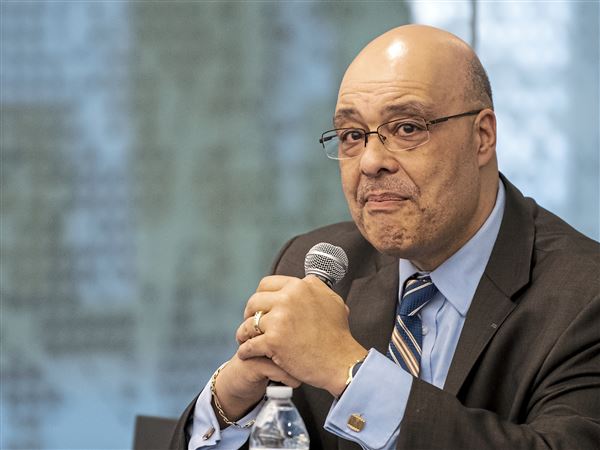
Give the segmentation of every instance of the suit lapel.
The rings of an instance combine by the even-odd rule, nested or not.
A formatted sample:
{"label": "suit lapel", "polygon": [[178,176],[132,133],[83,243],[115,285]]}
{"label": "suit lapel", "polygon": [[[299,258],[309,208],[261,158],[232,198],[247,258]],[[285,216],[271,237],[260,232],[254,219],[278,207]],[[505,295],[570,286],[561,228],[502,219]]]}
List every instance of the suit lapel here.
{"label": "suit lapel", "polygon": [[468,374],[479,356],[502,323],[516,305],[496,287],[484,274],[481,280],[466,318],[465,322],[444,386],[444,390],[456,396]]}
{"label": "suit lapel", "polygon": [[392,331],[394,322],[395,311],[398,293],[398,259],[390,257],[384,257],[381,265],[375,273],[353,280],[346,302],[350,310],[349,323],[351,332],[355,339],[367,349],[374,348],[385,354]]}
{"label": "suit lapel", "polygon": [[501,227],[491,255],[468,312],[446,380],[444,390],[457,395],[469,373],[489,342],[516,305],[511,298],[515,293],[529,282],[531,262],[535,232],[532,215],[526,200],[518,190],[501,175],[505,187],[506,197],[505,209]]}

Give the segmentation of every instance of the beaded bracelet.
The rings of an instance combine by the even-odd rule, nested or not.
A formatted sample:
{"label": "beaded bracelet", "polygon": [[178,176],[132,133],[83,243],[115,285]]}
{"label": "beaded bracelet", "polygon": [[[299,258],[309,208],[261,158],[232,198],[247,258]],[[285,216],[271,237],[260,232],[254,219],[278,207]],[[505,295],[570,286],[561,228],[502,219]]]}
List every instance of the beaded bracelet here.
{"label": "beaded bracelet", "polygon": [[250,428],[255,422],[255,418],[246,423],[242,425],[235,421],[231,421],[225,414],[220,403],[216,394],[216,379],[221,370],[229,363],[225,362],[215,371],[210,380],[210,391],[212,395],[213,400],[218,413],[221,418],[226,424],[235,427],[233,428],[245,429]]}

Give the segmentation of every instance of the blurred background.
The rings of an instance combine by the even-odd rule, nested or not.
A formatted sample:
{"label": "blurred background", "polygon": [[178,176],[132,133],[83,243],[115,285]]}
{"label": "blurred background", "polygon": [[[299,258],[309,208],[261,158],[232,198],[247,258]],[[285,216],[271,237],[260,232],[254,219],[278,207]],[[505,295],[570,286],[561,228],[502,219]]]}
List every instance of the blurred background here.
{"label": "blurred background", "polygon": [[474,44],[491,77],[499,122],[498,150],[501,169],[521,190],[592,238],[599,239],[599,11],[598,2],[309,2],[1,1],[1,183],[0,448],[120,449],[130,447],[136,413],[177,417],[217,367],[235,351],[234,333],[246,302],[280,246],[294,234],[349,217],[340,188],[336,163],[325,158],[317,141],[321,132],[329,128],[339,82],[347,64],[368,41],[389,28],[412,22],[441,26]]}

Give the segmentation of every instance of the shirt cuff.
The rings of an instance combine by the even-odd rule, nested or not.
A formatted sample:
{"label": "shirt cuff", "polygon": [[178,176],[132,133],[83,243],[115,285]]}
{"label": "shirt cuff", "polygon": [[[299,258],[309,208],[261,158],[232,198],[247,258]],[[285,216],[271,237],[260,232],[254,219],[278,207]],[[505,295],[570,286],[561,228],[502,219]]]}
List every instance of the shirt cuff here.
{"label": "shirt cuff", "polygon": [[[325,429],[344,439],[350,440],[358,443],[364,448],[372,449],[393,448],[397,440],[412,384],[413,378],[410,374],[383,355],[372,348],[357,373],[340,398],[332,404],[325,423]],[[348,427],[348,421],[353,414],[359,414],[365,422],[361,431],[355,431]]]}
{"label": "shirt cuff", "polygon": [[[188,446],[188,450],[195,450],[199,448],[209,448],[238,449],[245,443],[249,436],[251,428],[246,428],[242,429],[231,426],[221,430],[216,416],[211,403],[212,399],[210,388],[207,384],[196,401],[191,429],[191,437]],[[251,411],[237,422],[243,425],[256,418],[264,402],[264,399]]]}

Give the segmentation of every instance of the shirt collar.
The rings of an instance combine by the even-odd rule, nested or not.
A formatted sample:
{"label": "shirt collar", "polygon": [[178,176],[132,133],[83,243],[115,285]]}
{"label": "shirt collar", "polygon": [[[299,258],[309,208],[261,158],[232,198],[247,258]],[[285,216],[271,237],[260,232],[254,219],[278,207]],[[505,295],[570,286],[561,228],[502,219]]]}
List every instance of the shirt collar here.
{"label": "shirt collar", "polygon": [[[466,315],[482,275],[489,259],[501,225],[505,203],[505,192],[503,184],[500,180],[494,208],[482,226],[468,242],[437,268],[430,273],[431,279],[441,293],[454,307],[462,316]],[[400,291],[407,279],[416,273],[420,272],[409,260],[399,259],[399,281]],[[399,292],[399,299],[403,293]]]}

